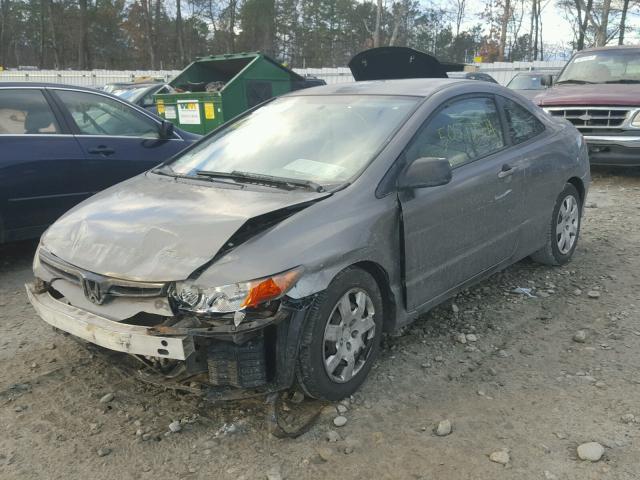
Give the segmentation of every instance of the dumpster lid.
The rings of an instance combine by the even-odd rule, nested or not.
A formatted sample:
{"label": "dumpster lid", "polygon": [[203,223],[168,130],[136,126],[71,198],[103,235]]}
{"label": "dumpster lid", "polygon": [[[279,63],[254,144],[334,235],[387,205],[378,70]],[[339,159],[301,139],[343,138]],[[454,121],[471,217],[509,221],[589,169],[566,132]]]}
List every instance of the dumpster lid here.
{"label": "dumpster lid", "polygon": [[[201,57],[197,57],[169,82],[172,87],[178,87],[186,85],[195,85],[198,83],[191,79],[190,70],[200,68],[204,65],[210,64],[210,67],[206,66],[203,68],[212,68],[225,77],[224,81],[228,81],[247,67],[254,62],[262,60],[270,63],[286,73],[292,81],[303,81],[304,78],[292,70],[278,62],[261,52],[241,52],[239,53],[213,55]],[[200,82],[202,86],[212,80],[205,79]],[[220,80],[217,76],[215,79]]]}
{"label": "dumpster lid", "polygon": [[437,58],[424,52],[407,47],[378,47],[358,53],[349,61],[348,65],[356,81],[419,78],[447,78],[447,71],[459,71],[463,70],[464,65],[460,64],[444,63],[439,62]]}

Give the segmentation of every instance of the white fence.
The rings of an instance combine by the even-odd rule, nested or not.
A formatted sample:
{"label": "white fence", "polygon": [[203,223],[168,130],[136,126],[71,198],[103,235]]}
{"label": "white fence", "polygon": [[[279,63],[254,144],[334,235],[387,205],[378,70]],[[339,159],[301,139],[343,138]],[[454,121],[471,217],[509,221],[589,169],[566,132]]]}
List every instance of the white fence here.
{"label": "white fence", "polygon": [[40,82],[68,84],[78,86],[84,86],[98,88],[110,83],[121,82],[130,82],[137,78],[146,77],[161,79],[168,81],[178,74],[179,70],[171,71],[118,71],[96,70],[88,71],[66,70],[9,70],[5,71],[0,71],[0,82]]}
{"label": "white fence", "polygon": [[525,71],[539,71],[552,74],[560,71],[566,63],[566,61],[545,61],[523,62],[510,62],[481,63],[476,64],[479,70],[492,76],[500,84],[505,85],[518,73]]}
{"label": "white fence", "polygon": [[[97,70],[87,71],[61,70],[13,70],[9,71],[0,71],[0,82],[39,82],[60,83],[98,88],[110,83],[119,82],[127,82],[142,77],[149,77],[161,79],[168,81],[180,72],[176,70],[172,71],[119,71]],[[476,64],[477,70],[490,74],[501,84],[505,84],[519,72],[533,70],[554,73],[560,70],[564,65],[565,61],[538,62],[517,62],[509,63],[505,62]],[[349,69],[345,67],[336,68],[319,68],[293,69],[301,75],[311,75],[321,78],[329,84],[354,82],[353,78]]]}

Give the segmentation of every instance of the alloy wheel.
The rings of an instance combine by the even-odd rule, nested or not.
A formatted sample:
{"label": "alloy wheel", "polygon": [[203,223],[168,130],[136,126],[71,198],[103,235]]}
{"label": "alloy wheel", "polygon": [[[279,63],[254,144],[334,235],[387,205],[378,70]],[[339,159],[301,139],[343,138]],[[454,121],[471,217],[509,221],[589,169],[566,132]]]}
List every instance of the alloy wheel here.
{"label": "alloy wheel", "polygon": [[326,372],[332,381],[339,383],[345,383],[352,379],[364,366],[371,352],[376,328],[374,318],[375,312],[372,300],[364,289],[354,288],[346,292],[337,302],[332,311],[324,331],[323,344],[324,364]]}
{"label": "alloy wheel", "polygon": [[563,199],[558,213],[556,225],[556,239],[558,248],[561,254],[565,255],[569,253],[575,244],[577,237],[579,225],[579,211],[577,199],[572,195],[568,195]]}

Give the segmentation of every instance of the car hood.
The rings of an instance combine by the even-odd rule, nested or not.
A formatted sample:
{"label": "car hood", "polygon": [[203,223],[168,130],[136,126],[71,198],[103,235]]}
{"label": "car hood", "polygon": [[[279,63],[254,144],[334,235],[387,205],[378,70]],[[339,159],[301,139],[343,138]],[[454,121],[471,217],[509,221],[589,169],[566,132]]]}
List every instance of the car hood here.
{"label": "car hood", "polygon": [[218,183],[178,179],[148,173],[136,177],[93,196],[64,215],[49,228],[42,237],[41,244],[47,250],[68,263],[92,272],[116,278],[138,281],[167,281],[184,279],[197,269],[212,259],[236,231],[251,218],[322,199],[329,194],[303,191],[286,191],[273,189],[239,188]]}
{"label": "car hood", "polygon": [[535,97],[534,101],[540,106],[581,105],[599,105],[632,106],[640,105],[640,84],[590,84],[580,85],[569,84],[565,85],[556,85]]}

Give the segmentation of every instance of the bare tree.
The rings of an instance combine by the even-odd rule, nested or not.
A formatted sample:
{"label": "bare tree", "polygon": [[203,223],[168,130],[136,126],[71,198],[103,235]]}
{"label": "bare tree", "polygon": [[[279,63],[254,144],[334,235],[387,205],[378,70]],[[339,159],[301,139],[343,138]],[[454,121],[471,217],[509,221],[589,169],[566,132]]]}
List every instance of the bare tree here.
{"label": "bare tree", "polygon": [[176,33],[178,48],[178,61],[180,65],[185,64],[185,53],[184,42],[181,7],[181,0],[176,0]]}
{"label": "bare tree", "polygon": [[78,46],[78,68],[82,70],[91,68],[91,65],[89,49],[89,37],[88,33],[89,29],[88,10],[87,0],[79,0],[80,20],[80,36]]}
{"label": "bare tree", "polygon": [[394,25],[393,29],[392,34],[389,41],[389,46],[394,46],[398,38],[399,29],[401,24],[406,23],[406,17],[408,9],[407,2],[403,1],[396,6],[394,18]]}
{"label": "bare tree", "polygon": [[51,46],[53,51],[54,59],[54,68],[57,69],[61,68],[59,50],[54,20],[53,19],[53,0],[45,0],[47,5],[48,20],[50,32]]}
{"label": "bare tree", "polygon": [[603,3],[599,29],[597,29],[596,40],[596,46],[602,46],[606,45],[608,36],[607,33],[609,16],[611,5],[611,0],[604,0]]}
{"label": "bare tree", "polygon": [[151,0],[141,0],[141,6],[143,11],[144,21],[144,25],[146,36],[146,40],[147,50],[149,57],[149,61],[151,69],[156,69],[156,56],[155,43],[153,40],[153,28],[152,11]]}
{"label": "bare tree", "polygon": [[382,0],[377,0],[376,18],[375,27],[373,35],[373,47],[376,48],[381,46],[381,27],[382,13],[383,5]]}
{"label": "bare tree", "polygon": [[535,21],[536,15],[535,13],[536,9],[536,0],[532,0],[532,3],[530,15],[530,24],[528,44],[528,57],[530,62],[534,59],[533,54],[534,44],[533,42]]}
{"label": "bare tree", "polygon": [[228,36],[228,52],[232,53],[235,49],[235,26],[236,20],[237,0],[230,0],[228,8],[229,10]]}
{"label": "bare tree", "polygon": [[509,52],[508,57],[509,61],[512,61],[512,52],[520,37],[520,33],[524,19],[525,11],[525,0],[514,0],[514,4],[512,9],[512,13],[509,25],[511,32],[510,31],[511,40]]}
{"label": "bare tree", "polygon": [[44,2],[46,0],[41,0],[40,4],[39,13],[39,24],[40,30],[39,35],[39,65],[42,69],[44,64],[45,46],[45,24],[44,11],[45,13]]}
{"label": "bare tree", "polygon": [[[584,19],[580,20],[578,41],[576,46],[578,51],[584,49],[586,32],[588,27],[589,19],[589,13],[593,6],[593,0],[588,0],[587,4],[584,8]],[[579,12],[581,11],[581,5],[583,5],[581,1],[575,0],[576,6]]]}
{"label": "bare tree", "polygon": [[629,7],[630,0],[623,0],[623,3],[621,12],[621,16],[619,26],[619,32],[618,45],[624,45],[624,39],[626,28],[626,20]]}
{"label": "bare tree", "polygon": [[9,0],[0,0],[0,66],[4,66],[6,57],[5,56],[5,41],[6,31],[8,23],[9,7]]}
{"label": "bare tree", "polygon": [[499,46],[498,61],[504,61],[504,55],[507,37],[507,31],[509,22],[511,18],[511,0],[504,0],[504,8],[500,23],[500,31]]}
{"label": "bare tree", "polygon": [[[584,0],[575,0],[577,4],[579,4],[585,16],[585,25],[591,24],[595,32],[595,46],[605,46],[612,36],[608,33],[609,16],[611,12],[611,0],[604,0],[601,9],[597,12],[593,6],[590,7],[584,4]],[[594,4],[590,0],[590,5]],[[585,27],[583,31],[587,31]]]}
{"label": "bare tree", "polygon": [[466,0],[455,0],[456,11],[455,13],[456,37],[460,35],[461,26],[465,18],[466,10]]}

